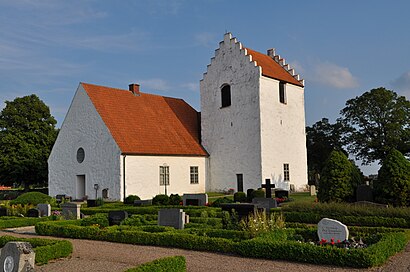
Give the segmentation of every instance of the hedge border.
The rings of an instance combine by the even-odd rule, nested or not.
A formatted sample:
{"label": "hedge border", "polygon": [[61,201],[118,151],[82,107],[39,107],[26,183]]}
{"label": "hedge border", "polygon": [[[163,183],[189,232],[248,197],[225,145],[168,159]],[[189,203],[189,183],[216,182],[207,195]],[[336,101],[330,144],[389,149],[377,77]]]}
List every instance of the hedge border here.
{"label": "hedge border", "polygon": [[4,247],[8,242],[17,241],[29,242],[32,246],[35,253],[35,264],[40,265],[47,264],[49,260],[67,257],[72,253],[73,249],[71,242],[66,240],[57,240],[37,238],[22,238],[11,236],[0,236],[0,248]]}
{"label": "hedge border", "polygon": [[[74,238],[98,240],[123,243],[171,247],[193,250],[217,252],[238,254],[245,257],[249,257],[286,260],[304,262],[316,264],[325,264],[341,266],[348,266],[362,268],[374,266],[382,264],[391,256],[397,252],[403,250],[410,238],[408,233],[402,231],[381,233],[381,239],[376,243],[364,249],[348,249],[325,246],[318,246],[307,243],[302,243],[295,241],[268,241],[258,238],[236,242],[229,239],[193,235],[177,231],[171,231],[155,233],[149,233],[138,230],[120,230],[107,228],[103,229],[94,226],[88,227],[83,227],[76,225],[59,225],[58,222],[41,222],[36,225],[36,232],[42,235],[50,235]],[[299,229],[303,231],[311,232],[315,229]]]}
{"label": "hedge border", "polygon": [[51,220],[51,219],[47,217],[35,218],[18,217],[14,218],[9,218],[9,216],[6,220],[2,220],[0,216],[0,229],[11,228],[28,226],[32,226],[39,222],[42,222]]}
{"label": "hedge border", "polygon": [[167,257],[155,260],[141,265],[135,268],[132,268],[125,271],[126,272],[150,272],[154,271],[159,272],[185,272],[187,268],[186,267],[186,260],[184,256],[174,256],[170,257]]}

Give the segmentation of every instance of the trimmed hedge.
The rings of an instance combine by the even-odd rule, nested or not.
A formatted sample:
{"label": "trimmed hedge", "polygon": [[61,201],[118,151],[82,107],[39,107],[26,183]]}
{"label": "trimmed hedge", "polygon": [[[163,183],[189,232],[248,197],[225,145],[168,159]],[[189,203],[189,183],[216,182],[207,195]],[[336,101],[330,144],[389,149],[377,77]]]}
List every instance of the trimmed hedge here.
{"label": "trimmed hedge", "polygon": [[51,219],[47,217],[38,218],[34,218],[16,217],[2,217],[0,220],[0,229],[11,228],[28,226],[32,226],[39,222],[47,221]]}
{"label": "trimmed hedge", "polygon": [[64,240],[56,240],[36,238],[21,238],[10,236],[0,236],[0,247],[4,247],[8,242],[15,241],[29,242],[32,246],[35,253],[35,263],[39,265],[46,264],[51,260],[54,259],[68,257],[72,253],[73,249],[71,242]]}
{"label": "trimmed hedge", "polygon": [[38,192],[27,192],[29,193],[25,193],[19,196],[15,199],[11,201],[10,202],[11,205],[18,204],[31,204],[35,205],[43,203],[51,203],[53,198],[45,194]]}
{"label": "trimmed hedge", "polygon": [[126,270],[125,272],[150,272],[154,271],[159,272],[185,272],[186,270],[186,261],[184,256],[172,256],[174,257],[169,257],[158,259],[148,263],[139,266],[139,267]]}
{"label": "trimmed hedge", "polygon": [[[36,232],[41,235],[50,235],[75,238],[99,240],[133,244],[161,246],[173,247],[194,250],[230,253],[235,253],[245,257],[249,257],[297,261],[318,264],[358,267],[369,267],[382,264],[391,256],[397,252],[403,250],[410,238],[410,234],[402,231],[390,232],[381,232],[369,247],[364,249],[347,249],[328,246],[320,246],[289,240],[272,240],[260,238],[237,240],[231,238],[239,233],[231,234],[230,239],[209,237],[191,233],[202,231],[208,235],[206,230],[189,229],[182,231],[174,230],[151,233],[136,229],[126,229],[112,228],[84,227],[76,225],[63,225],[56,222],[41,222],[36,225]],[[307,229],[289,229],[290,234],[317,239],[316,228]],[[227,237],[226,233],[216,232],[221,236]]]}

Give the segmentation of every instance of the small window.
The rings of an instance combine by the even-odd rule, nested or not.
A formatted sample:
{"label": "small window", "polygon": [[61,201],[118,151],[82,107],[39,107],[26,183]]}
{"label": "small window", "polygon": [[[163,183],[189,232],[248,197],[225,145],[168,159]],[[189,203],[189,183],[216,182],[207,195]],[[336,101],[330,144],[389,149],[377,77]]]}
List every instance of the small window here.
{"label": "small window", "polygon": [[169,185],[169,166],[160,166],[160,186]]}
{"label": "small window", "polygon": [[222,103],[221,107],[227,107],[231,105],[231,90],[230,85],[226,84],[222,86],[221,93],[221,97]]}
{"label": "small window", "polygon": [[196,166],[191,166],[190,169],[190,183],[193,184],[198,184],[199,182],[199,172],[198,168],[200,167]]}
{"label": "small window", "polygon": [[279,97],[280,103],[286,104],[286,83],[284,82],[279,82]]}
{"label": "small window", "polygon": [[81,146],[77,151],[77,157],[76,155],[78,163],[82,163],[84,161],[85,157],[85,152],[83,148]]}
{"label": "small window", "polygon": [[284,181],[290,181],[290,173],[289,164],[285,164],[283,165],[284,167]]}

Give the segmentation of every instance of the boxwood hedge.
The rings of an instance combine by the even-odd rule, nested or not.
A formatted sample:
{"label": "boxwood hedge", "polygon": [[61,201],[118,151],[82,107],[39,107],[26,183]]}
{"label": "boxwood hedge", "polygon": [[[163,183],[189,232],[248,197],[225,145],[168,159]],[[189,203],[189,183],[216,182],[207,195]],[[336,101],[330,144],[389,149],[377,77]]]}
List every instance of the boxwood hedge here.
{"label": "boxwood hedge", "polygon": [[148,263],[143,264],[138,267],[126,270],[125,272],[150,272],[154,271],[159,272],[185,272],[186,270],[186,261],[184,256],[172,256],[174,257],[169,257],[158,259]]}

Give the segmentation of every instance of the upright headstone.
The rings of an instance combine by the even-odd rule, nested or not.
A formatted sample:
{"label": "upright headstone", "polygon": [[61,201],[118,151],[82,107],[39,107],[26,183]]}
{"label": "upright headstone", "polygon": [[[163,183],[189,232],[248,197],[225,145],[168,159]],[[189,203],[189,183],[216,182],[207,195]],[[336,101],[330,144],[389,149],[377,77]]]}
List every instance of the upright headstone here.
{"label": "upright headstone", "polygon": [[24,242],[9,242],[1,249],[0,260],[0,266],[3,268],[2,271],[7,272],[23,272],[34,271],[35,259],[35,254],[30,243]]}
{"label": "upright headstone", "polygon": [[368,185],[359,185],[356,190],[356,201],[364,201],[373,202],[373,189]]}
{"label": "upright headstone", "polygon": [[109,225],[111,226],[114,225],[120,225],[121,222],[127,218],[128,218],[128,212],[124,211],[109,211],[108,216]]}
{"label": "upright headstone", "polygon": [[188,205],[195,206],[205,206],[208,202],[208,195],[206,194],[184,194],[182,197],[184,207],[185,206],[190,206]]}
{"label": "upright headstone", "polygon": [[278,198],[289,198],[289,191],[280,189],[276,189],[278,190],[275,190],[275,197]]}
{"label": "upright headstone", "polygon": [[272,189],[276,187],[275,186],[274,184],[271,184],[271,180],[269,179],[265,179],[265,184],[262,184],[262,188],[265,188],[266,194],[266,198],[271,198],[272,196]]}
{"label": "upright headstone", "polygon": [[44,217],[51,216],[51,205],[49,204],[39,204],[38,203],[37,208],[40,212],[40,216]]}
{"label": "upright headstone", "polygon": [[247,189],[247,202],[252,202],[252,192],[253,194],[254,189]]}
{"label": "upright headstone", "polygon": [[7,216],[7,208],[3,206],[0,206],[0,217],[3,216]]}
{"label": "upright headstone", "polygon": [[31,208],[33,209],[29,209],[27,212],[27,217],[38,217],[36,218],[40,217],[40,211],[36,208]]}
{"label": "upright headstone", "polygon": [[135,200],[134,202],[134,206],[139,206],[148,205],[152,205],[152,199],[147,199],[149,200]]}
{"label": "upright headstone", "polygon": [[59,203],[61,203],[64,199],[65,201],[65,196],[67,195],[61,194],[60,195],[56,195],[56,202]]}
{"label": "upright headstone", "polygon": [[316,196],[316,186],[314,185],[310,185],[310,195],[312,196]]}
{"label": "upright headstone", "polygon": [[256,204],[244,203],[225,203],[221,204],[222,211],[227,211],[231,214],[233,209],[237,214],[240,221],[242,218],[246,218],[249,214],[255,214],[258,208]]}
{"label": "upright headstone", "polygon": [[170,209],[160,209],[158,213],[158,225],[161,226],[169,226],[173,227],[177,229],[183,229],[187,219],[182,209],[172,208]]}
{"label": "upright headstone", "polygon": [[323,218],[323,219],[319,221],[317,229],[319,240],[326,239],[324,240],[330,241],[333,237],[334,241],[338,241],[337,240],[343,241],[347,240],[349,236],[349,232],[347,226],[336,220],[327,218]]}
{"label": "upright headstone", "polygon": [[71,203],[65,203],[61,204],[62,210],[62,214],[64,219],[68,220],[73,219],[80,219],[80,210],[81,204],[77,203],[69,202]]}
{"label": "upright headstone", "polygon": [[261,208],[266,210],[267,214],[270,214],[270,209],[273,208],[277,208],[277,203],[276,199],[268,198],[253,198],[252,201],[253,204],[256,204],[257,208]]}

